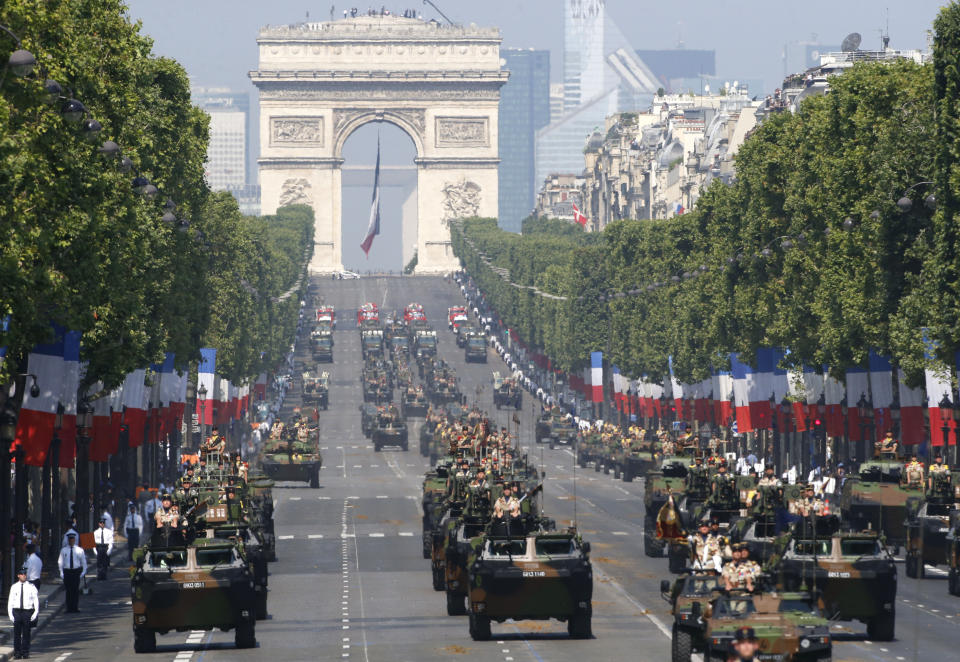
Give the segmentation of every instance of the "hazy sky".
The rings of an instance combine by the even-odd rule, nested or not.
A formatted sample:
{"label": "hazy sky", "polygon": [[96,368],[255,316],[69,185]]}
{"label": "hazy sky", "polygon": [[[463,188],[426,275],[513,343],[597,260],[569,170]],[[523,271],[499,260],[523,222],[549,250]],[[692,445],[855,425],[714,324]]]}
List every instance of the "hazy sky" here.
{"label": "hazy sky", "polygon": [[[676,48],[681,40],[688,49],[715,49],[718,76],[721,80],[762,81],[763,89],[750,88],[757,93],[768,92],[779,85],[784,73],[782,54],[786,43],[816,40],[827,45],[838,45],[846,34],[857,31],[863,35],[862,49],[878,49],[881,31],[888,23],[892,48],[925,48],[933,19],[946,0],[808,0],[689,0],[683,1],[607,0],[607,13],[636,49]],[[183,63],[195,85],[249,91],[255,104],[255,90],[246,74],[257,67],[256,37],[260,26],[293,23],[305,20],[330,20],[331,2],[295,0],[128,0],[132,18],[143,21],[143,32],[155,39],[154,53],[172,57]],[[501,28],[504,47],[550,49],[553,82],[561,82],[564,0],[434,0],[453,21]],[[400,190],[384,191],[382,226],[384,234],[375,243],[368,261],[357,247],[366,226],[371,190],[357,187],[343,191],[344,261],[349,268],[400,268],[400,242],[409,244],[416,238],[398,236]],[[377,127],[367,124],[350,137],[344,153],[347,165],[374,161]],[[389,125],[384,130],[384,164],[412,164],[414,154],[411,141]],[[397,0],[384,3],[394,13],[414,7],[426,17],[440,17],[420,0]],[[353,5],[363,11],[374,5],[353,0],[333,3],[336,18]],[[258,136],[253,136],[253,154],[258,153]]]}

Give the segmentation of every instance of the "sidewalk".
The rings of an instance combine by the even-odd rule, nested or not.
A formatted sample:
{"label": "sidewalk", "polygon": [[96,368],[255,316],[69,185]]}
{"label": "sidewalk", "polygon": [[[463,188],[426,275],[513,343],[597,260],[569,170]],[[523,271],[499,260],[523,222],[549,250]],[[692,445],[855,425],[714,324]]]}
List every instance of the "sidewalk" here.
{"label": "sidewalk", "polygon": [[[92,590],[92,595],[80,595],[81,615],[90,616],[94,614],[96,607],[100,606],[107,593],[113,593],[117,591],[105,591],[106,586],[122,575],[126,579],[128,566],[126,544],[117,546],[111,556],[111,562],[107,582],[97,582],[96,555],[87,550],[88,569],[86,576],[86,586]],[[39,590],[40,608],[37,626],[31,630],[31,654],[35,649],[39,652],[41,643],[37,635],[41,632],[62,613],[65,607],[65,593],[55,565],[52,569],[47,569],[51,578],[45,578]],[[0,662],[6,662],[13,659],[13,626],[6,614],[6,596],[3,596],[3,617],[0,621]],[[127,596],[128,582],[122,594]],[[82,614],[85,610],[90,614]]]}

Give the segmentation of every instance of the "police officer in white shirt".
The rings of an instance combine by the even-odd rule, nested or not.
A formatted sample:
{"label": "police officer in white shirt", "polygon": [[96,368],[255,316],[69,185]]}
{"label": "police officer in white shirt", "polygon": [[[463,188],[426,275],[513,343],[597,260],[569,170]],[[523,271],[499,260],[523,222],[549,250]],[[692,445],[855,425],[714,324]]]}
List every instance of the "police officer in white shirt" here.
{"label": "police officer in white shirt", "polygon": [[68,532],[68,545],[61,549],[58,561],[59,572],[64,584],[65,592],[66,612],[71,613],[80,612],[78,607],[80,588],[80,578],[86,574],[87,564],[84,550],[76,544],[77,534]]}
{"label": "police officer in white shirt", "polygon": [[68,538],[71,533],[77,537],[78,533],[71,522],[68,520],[65,525],[65,532],[62,538],[62,542],[61,546],[65,548],[68,544]]}
{"label": "police officer in white shirt", "polygon": [[130,503],[128,507],[128,513],[124,520],[124,530],[126,534],[128,542],[128,558],[132,561],[132,553],[139,545],[140,538],[143,532],[144,521],[141,515],[137,512],[135,504]]}
{"label": "police officer in white shirt", "polygon": [[110,531],[114,531],[114,524],[113,519],[111,515],[107,509],[105,509],[101,515],[101,519],[105,524],[105,528],[109,529]]}
{"label": "police officer in white shirt", "polygon": [[43,566],[43,562],[40,556],[36,553],[34,543],[27,544],[26,550],[28,555],[25,563],[27,570],[27,580],[39,590],[41,583],[41,578]]}
{"label": "police officer in white shirt", "polygon": [[105,518],[101,517],[99,521],[99,526],[93,533],[97,559],[97,580],[106,580],[110,559],[110,553],[112,552],[114,541],[114,535],[112,530],[106,527],[106,523]]}
{"label": "police officer in white shirt", "polygon": [[36,587],[27,580],[28,568],[24,566],[18,570],[18,581],[11,586],[8,598],[8,615],[13,624],[14,632],[14,659],[24,659],[29,658],[30,642],[30,630],[39,613],[39,596]]}

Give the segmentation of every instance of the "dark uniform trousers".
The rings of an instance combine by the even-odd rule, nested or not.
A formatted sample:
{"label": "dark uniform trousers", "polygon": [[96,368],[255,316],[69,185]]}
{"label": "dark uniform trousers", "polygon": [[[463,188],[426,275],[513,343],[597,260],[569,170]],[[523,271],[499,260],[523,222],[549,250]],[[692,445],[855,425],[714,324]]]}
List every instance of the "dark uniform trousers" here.
{"label": "dark uniform trousers", "polygon": [[108,545],[104,544],[96,544],[97,564],[97,576],[98,580],[105,580],[107,577],[107,572],[109,567],[110,561],[109,555],[107,555]]}
{"label": "dark uniform trousers", "polygon": [[28,655],[30,650],[30,632],[32,624],[33,609],[25,609],[13,608],[14,650],[15,655]]}
{"label": "dark uniform trousers", "polygon": [[131,561],[133,552],[139,545],[139,529],[135,528],[127,528],[126,530],[128,542],[128,557]]}
{"label": "dark uniform trousers", "polygon": [[65,568],[63,571],[63,581],[66,595],[65,600],[67,612],[76,612],[79,608],[79,602],[80,584],[82,569],[78,568],[74,569]]}

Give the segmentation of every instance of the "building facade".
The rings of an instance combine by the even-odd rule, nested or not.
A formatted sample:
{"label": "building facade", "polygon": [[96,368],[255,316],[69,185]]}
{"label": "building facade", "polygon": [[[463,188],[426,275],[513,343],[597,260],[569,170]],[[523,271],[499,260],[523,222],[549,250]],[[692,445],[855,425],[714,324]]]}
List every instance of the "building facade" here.
{"label": "building facade", "polygon": [[510,75],[509,80],[501,89],[499,120],[499,152],[500,156],[499,179],[498,223],[501,228],[514,232],[520,232],[522,220],[530,214],[536,200],[537,182],[535,172],[536,132],[550,122],[550,66],[549,51],[528,49],[501,49],[501,56]]}
{"label": "building facade", "polygon": [[210,117],[210,140],[207,154],[206,173],[207,181],[212,190],[222,190],[243,189],[247,183],[247,160],[250,152],[249,141],[249,96],[245,93],[237,93],[225,88],[204,88],[196,87],[192,89],[192,102],[207,112]]}

